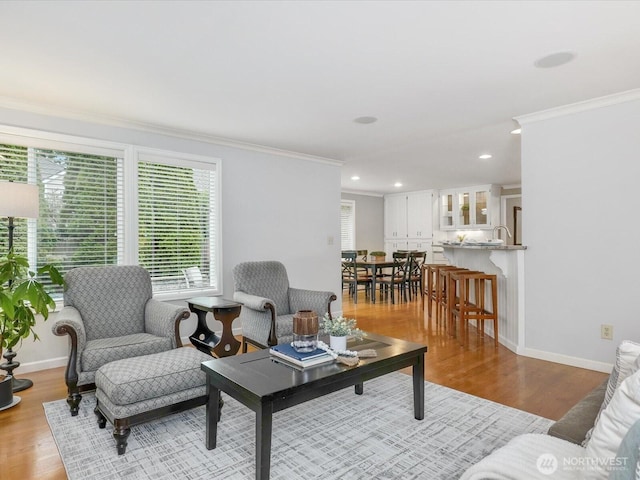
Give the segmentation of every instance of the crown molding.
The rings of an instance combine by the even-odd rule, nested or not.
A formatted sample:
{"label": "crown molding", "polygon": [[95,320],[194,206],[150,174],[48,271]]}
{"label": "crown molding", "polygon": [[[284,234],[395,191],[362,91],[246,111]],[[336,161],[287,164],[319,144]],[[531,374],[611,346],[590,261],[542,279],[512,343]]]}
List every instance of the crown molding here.
{"label": "crown molding", "polygon": [[346,163],[341,160],[324,157],[235,140],[199,132],[169,127],[111,116],[92,113],[85,111],[71,109],[0,96],[0,108],[15,110],[41,115],[80,121],[108,126],[121,128],[174,137],[207,143],[219,146],[228,147],[308,161],[342,167]]}
{"label": "crown molding", "polygon": [[558,107],[515,117],[514,118],[521,126],[527,124],[591,110],[628,102],[640,100],[640,88],[596,98]]}
{"label": "crown molding", "polygon": [[355,190],[341,189],[341,193],[351,194],[356,195],[369,196],[378,197],[382,197],[385,195],[383,194],[378,192],[360,191]]}

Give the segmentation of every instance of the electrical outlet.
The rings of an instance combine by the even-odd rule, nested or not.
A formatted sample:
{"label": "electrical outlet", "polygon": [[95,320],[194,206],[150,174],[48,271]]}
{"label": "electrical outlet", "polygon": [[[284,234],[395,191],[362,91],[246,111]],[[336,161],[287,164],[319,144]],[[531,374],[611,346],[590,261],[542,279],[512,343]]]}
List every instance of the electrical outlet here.
{"label": "electrical outlet", "polygon": [[613,326],[611,325],[602,324],[601,327],[601,338],[604,339],[613,340]]}

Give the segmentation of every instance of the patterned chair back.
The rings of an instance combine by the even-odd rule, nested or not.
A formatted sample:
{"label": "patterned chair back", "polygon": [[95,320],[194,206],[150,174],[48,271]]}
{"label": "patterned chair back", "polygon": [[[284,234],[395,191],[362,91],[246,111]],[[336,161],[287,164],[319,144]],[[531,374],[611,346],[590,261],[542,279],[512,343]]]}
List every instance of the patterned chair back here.
{"label": "patterned chair back", "polygon": [[74,307],[79,311],[84,323],[87,339],[109,338],[144,332],[145,305],[152,296],[152,287],[149,273],[143,268],[138,266],[107,266],[105,267],[79,267],[71,270],[65,275],[66,289],[64,295],[64,305]]}
{"label": "patterned chair back", "polygon": [[289,281],[285,266],[281,262],[275,261],[257,261],[240,263],[233,268],[233,272],[235,287],[235,291],[240,291],[252,295],[268,298],[274,301],[276,306],[277,315],[284,315],[294,313],[290,311],[289,296]]}

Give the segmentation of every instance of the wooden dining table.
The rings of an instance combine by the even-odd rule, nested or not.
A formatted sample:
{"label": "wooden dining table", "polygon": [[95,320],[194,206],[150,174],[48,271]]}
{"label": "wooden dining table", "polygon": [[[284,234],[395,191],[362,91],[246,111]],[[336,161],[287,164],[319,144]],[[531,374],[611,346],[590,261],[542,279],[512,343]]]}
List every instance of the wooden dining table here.
{"label": "wooden dining table", "polygon": [[371,291],[372,289],[371,298],[371,302],[375,304],[376,285],[377,273],[381,270],[385,268],[390,268],[394,266],[394,259],[388,260],[369,259],[367,260],[359,259],[355,261],[356,268],[363,268],[371,271]]}

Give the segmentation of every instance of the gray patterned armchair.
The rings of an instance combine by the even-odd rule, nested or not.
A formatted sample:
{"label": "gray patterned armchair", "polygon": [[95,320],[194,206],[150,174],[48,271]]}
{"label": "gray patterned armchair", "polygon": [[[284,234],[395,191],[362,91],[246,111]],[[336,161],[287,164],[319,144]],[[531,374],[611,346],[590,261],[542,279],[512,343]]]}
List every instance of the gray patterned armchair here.
{"label": "gray patterned armchair", "polygon": [[334,292],[305,290],[290,288],[286,269],[282,263],[275,261],[244,262],[235,266],[233,270],[235,286],[234,300],[243,304],[241,315],[243,337],[242,352],[246,354],[248,342],[259,348],[266,348],[270,346],[292,341],[293,315],[299,310],[308,309],[316,311],[321,318],[326,312],[331,316],[330,305],[337,298]]}
{"label": "gray patterned armchair", "polygon": [[79,267],[68,272],[65,277],[66,287],[64,295],[64,306],[58,314],[52,329],[55,335],[70,335],[70,353],[65,375],[68,392],[67,402],[70,407],[72,416],[77,415],[81,398],[80,391],[95,389],[95,373],[103,365],[115,360],[161,352],[181,346],[179,323],[190,315],[188,309],[160,302],[152,298],[152,287],[149,274],[144,268],[137,266],[110,266],[106,267]]}

